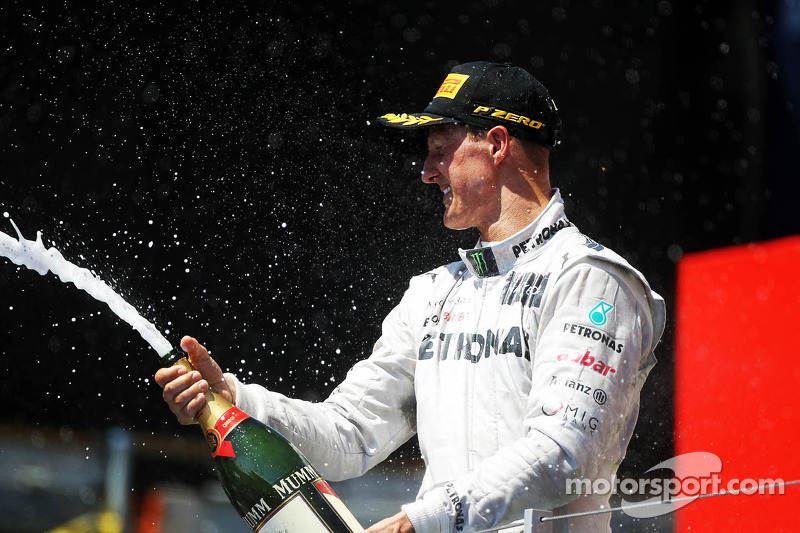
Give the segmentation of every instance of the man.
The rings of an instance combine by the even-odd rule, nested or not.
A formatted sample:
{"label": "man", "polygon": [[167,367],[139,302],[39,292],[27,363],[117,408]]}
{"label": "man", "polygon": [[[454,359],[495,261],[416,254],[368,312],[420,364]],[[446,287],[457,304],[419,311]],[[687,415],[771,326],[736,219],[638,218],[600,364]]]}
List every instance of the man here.
{"label": "man", "polygon": [[[427,469],[416,501],[402,506],[401,512],[370,527],[368,533],[476,531],[520,519],[525,508],[552,509],[561,514],[600,509],[608,504],[608,495],[570,495],[568,479],[611,479],[621,461],[637,420],[640,388],[655,362],[653,351],[664,329],[664,302],[624,259],[580,233],[565,215],[559,191],[550,187],[548,157],[561,129],[557,109],[546,89],[528,71],[509,65],[475,62],[454,67],[423,114],[384,115],[379,122],[402,129],[428,128],[429,153],[423,167],[422,181],[438,186],[443,195],[445,225],[450,229],[478,228],[481,239],[474,249],[459,251],[462,260],[414,277],[400,303],[388,315],[371,357],[355,365],[329,398],[320,404],[295,400],[225,375],[194,339],[184,338],[184,346],[199,372],[187,373],[178,368],[160,369],[155,379],[164,389],[164,398],[181,423],[191,423],[204,402],[203,392],[210,386],[222,391],[241,408],[297,443],[324,478],[336,480],[362,475],[416,433]],[[608,513],[554,522],[574,531],[608,531]]]}

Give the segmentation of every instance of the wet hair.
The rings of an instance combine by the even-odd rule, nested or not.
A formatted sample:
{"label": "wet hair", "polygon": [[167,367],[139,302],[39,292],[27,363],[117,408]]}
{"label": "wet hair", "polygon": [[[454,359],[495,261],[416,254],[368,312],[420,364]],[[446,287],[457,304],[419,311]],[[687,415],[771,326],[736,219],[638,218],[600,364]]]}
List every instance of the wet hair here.
{"label": "wet hair", "polygon": [[470,140],[474,141],[479,140],[484,137],[488,129],[480,127],[467,124],[463,124],[464,128],[466,129],[467,135],[470,139]]}
{"label": "wet hair", "polygon": [[[535,141],[526,139],[522,139],[518,137],[511,136],[519,145],[532,161],[537,161],[542,147],[546,150],[546,154],[550,152],[550,147],[545,146],[540,144]],[[468,138],[472,141],[477,141],[483,139],[490,128],[484,128],[467,124],[463,124],[466,130]]]}

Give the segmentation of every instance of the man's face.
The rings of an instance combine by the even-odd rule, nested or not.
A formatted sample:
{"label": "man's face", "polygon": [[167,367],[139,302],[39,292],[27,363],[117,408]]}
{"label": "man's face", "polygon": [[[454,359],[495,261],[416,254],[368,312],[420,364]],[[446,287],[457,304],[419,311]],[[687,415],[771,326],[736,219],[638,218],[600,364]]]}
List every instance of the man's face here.
{"label": "man's face", "polygon": [[491,145],[483,138],[471,138],[464,126],[441,126],[431,128],[428,137],[428,146],[429,152],[424,164],[421,177],[424,183],[435,183],[443,193],[443,201],[445,206],[444,221],[445,226],[451,229],[464,229],[475,226],[483,233],[490,223],[496,220],[495,204],[492,200],[495,187],[494,170],[491,157]]}

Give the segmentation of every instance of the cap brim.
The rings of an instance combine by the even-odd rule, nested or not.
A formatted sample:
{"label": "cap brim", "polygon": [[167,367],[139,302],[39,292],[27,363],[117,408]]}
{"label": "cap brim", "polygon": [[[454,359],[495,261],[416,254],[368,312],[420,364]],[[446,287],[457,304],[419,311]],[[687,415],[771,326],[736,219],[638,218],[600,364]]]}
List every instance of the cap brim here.
{"label": "cap brim", "polygon": [[454,124],[459,123],[455,119],[434,114],[429,113],[397,114],[389,113],[377,118],[378,122],[386,126],[401,129],[409,130],[435,126],[440,125]]}

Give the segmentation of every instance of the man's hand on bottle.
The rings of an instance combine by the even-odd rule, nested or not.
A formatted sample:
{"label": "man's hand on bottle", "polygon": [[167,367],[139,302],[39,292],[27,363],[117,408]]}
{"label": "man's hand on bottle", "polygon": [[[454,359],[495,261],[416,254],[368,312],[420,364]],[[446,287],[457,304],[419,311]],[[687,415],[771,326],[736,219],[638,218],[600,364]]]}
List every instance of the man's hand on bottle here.
{"label": "man's hand on bottle", "polygon": [[362,533],[414,533],[414,528],[404,510],[393,516],[385,519],[384,519],[368,528]]}
{"label": "man's hand on bottle", "polygon": [[178,365],[159,369],[155,375],[155,380],[163,389],[163,397],[171,410],[181,424],[190,424],[195,423],[197,415],[205,404],[205,394],[211,387],[219,393],[227,400],[235,404],[236,396],[235,386],[224,379],[223,372],[217,363],[210,357],[206,348],[197,342],[194,338],[186,336],[181,341],[181,348],[187,352],[189,360],[196,370],[191,372]]}

